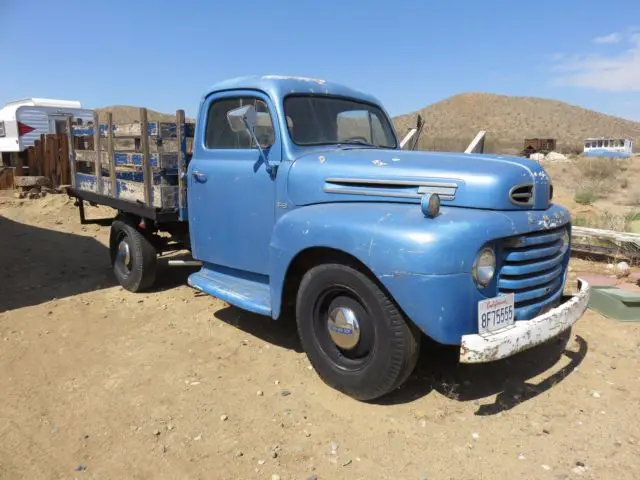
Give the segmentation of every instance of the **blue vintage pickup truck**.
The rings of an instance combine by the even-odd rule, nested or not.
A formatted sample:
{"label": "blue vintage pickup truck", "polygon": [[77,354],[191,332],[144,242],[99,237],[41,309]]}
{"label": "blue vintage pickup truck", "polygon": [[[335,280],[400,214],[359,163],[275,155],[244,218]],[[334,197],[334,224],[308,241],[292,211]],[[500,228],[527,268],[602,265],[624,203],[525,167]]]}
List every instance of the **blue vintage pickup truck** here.
{"label": "blue vintage pickup truck", "polygon": [[[540,344],[568,329],[581,317],[588,303],[590,286],[578,279],[577,294],[565,297],[571,238],[571,220],[567,210],[553,202],[551,180],[539,164],[524,158],[496,155],[415,151],[403,149],[387,112],[374,96],[341,85],[318,79],[269,75],[234,79],[213,86],[201,98],[193,133],[192,154],[185,154],[184,139],[190,129],[183,119],[170,129],[180,142],[175,181],[168,181],[161,154],[143,150],[144,199],[133,201],[135,172],[123,176],[107,162],[110,172],[78,173],[71,193],[82,201],[109,204],[120,211],[112,225],[111,252],[115,275],[124,287],[135,292],[152,286],[158,253],[172,247],[159,233],[166,232],[190,252],[201,268],[187,278],[190,286],[239,307],[275,319],[294,314],[302,345],[315,370],[326,384],[359,400],[373,400],[399,387],[410,376],[418,357],[422,335],[446,345],[460,345],[460,362],[491,362]],[[141,134],[159,135],[164,126],[148,124],[143,120]],[[117,126],[101,126],[101,136],[117,136]],[[116,188],[103,185],[109,178]]]}

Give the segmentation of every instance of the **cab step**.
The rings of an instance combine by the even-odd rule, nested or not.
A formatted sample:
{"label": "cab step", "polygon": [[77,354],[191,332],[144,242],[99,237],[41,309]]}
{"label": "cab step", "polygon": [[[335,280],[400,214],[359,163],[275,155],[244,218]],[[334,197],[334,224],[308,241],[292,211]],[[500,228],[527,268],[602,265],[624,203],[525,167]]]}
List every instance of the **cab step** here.
{"label": "cab step", "polygon": [[206,264],[198,272],[191,274],[188,278],[188,284],[194,288],[240,308],[259,314],[271,316],[270,289],[267,276],[258,275],[243,271],[236,270],[216,265]]}

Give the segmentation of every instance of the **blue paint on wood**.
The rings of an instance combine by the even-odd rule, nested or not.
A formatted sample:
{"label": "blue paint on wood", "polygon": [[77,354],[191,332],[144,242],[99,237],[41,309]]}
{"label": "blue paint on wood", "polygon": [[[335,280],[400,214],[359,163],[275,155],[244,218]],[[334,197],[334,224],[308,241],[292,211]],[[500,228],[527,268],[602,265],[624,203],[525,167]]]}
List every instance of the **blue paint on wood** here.
{"label": "blue paint on wood", "polygon": [[[175,122],[149,122],[147,131],[149,136],[157,136],[163,138],[177,138],[177,127]],[[94,136],[94,127],[93,126],[75,126],[71,128],[74,136]],[[186,123],[184,127],[185,137],[190,138],[194,138],[195,128],[195,123]],[[131,124],[112,124],[114,133],[117,137],[119,129],[130,128]],[[108,129],[106,123],[102,123],[99,125],[100,135],[106,138]]]}
{"label": "blue paint on wood", "polygon": [[[152,177],[152,185],[178,185],[177,170],[174,174],[170,174],[154,173]],[[131,181],[143,183],[143,172],[140,170],[133,170],[131,171],[116,171],[116,178]]]}

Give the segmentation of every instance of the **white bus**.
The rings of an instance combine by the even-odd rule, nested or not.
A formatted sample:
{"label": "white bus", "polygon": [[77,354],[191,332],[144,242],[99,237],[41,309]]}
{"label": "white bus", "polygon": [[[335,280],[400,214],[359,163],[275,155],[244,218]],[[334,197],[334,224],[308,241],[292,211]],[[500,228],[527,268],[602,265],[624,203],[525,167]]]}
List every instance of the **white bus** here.
{"label": "white bus", "polygon": [[589,156],[598,156],[620,158],[626,158],[631,156],[633,147],[633,143],[631,139],[627,138],[589,138],[584,141],[584,155]]}

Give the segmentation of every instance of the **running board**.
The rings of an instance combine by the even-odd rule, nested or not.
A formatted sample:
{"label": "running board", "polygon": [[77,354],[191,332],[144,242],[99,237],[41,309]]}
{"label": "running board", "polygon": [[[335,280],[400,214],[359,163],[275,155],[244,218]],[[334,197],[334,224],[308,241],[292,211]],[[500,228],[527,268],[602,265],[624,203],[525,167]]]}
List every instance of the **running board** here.
{"label": "running board", "polygon": [[187,283],[194,288],[240,308],[259,314],[271,316],[270,288],[268,281],[268,277],[256,275],[207,264],[199,271],[190,275]]}

